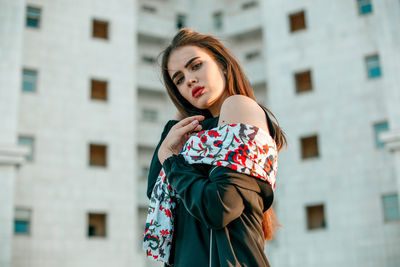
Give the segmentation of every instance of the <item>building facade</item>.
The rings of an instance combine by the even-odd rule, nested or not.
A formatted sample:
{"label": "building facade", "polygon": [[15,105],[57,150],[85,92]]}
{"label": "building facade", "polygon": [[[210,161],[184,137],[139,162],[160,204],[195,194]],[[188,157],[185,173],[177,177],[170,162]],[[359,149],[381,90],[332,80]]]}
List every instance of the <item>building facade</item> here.
{"label": "building facade", "polygon": [[[140,257],[135,245],[137,207],[135,195],[136,130],[135,109],[137,100],[135,62],[136,52],[136,6],[134,1],[88,1],[80,2],[35,0],[2,1],[0,5],[1,22],[1,110],[7,113],[2,113],[1,150],[1,195],[6,201],[1,203],[1,231],[7,233],[1,236],[0,266],[130,266]],[[29,149],[25,162],[17,169],[19,147]],[[12,159],[6,162],[5,155]]]}
{"label": "building facade", "polygon": [[273,206],[281,225],[274,240],[266,243],[265,252],[272,266],[400,266],[400,213],[399,208],[400,176],[400,95],[398,74],[400,67],[400,3],[394,0],[372,1],[364,0],[338,1],[327,4],[315,1],[191,0],[85,1],[78,4],[67,1],[27,0],[1,0],[0,49],[7,52],[0,55],[0,110],[5,114],[0,133],[0,187],[1,197],[0,210],[1,240],[0,266],[163,266],[146,259],[141,248],[141,237],[147,212],[147,177],[152,156],[165,123],[177,115],[162,83],[159,55],[181,26],[217,36],[240,61],[254,89],[257,101],[265,105],[275,114],[288,139],[288,146],[280,152],[278,177]]}
{"label": "building facade", "polygon": [[271,253],[272,266],[400,266],[399,179],[398,144],[392,148],[384,143],[383,134],[392,134],[391,145],[399,141],[399,79],[400,33],[399,28],[400,8],[399,1],[337,1],[328,3],[315,1],[262,1],[264,23],[266,66],[269,106],[276,114],[288,136],[290,148],[280,153],[280,166],[276,194],[277,213],[282,225],[276,240],[267,246],[267,253]]}

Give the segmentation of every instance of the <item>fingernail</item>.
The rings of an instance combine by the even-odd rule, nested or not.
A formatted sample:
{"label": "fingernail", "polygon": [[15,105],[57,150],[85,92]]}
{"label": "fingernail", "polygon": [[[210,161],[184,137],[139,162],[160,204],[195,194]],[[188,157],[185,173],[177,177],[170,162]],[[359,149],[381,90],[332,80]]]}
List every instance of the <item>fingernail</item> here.
{"label": "fingernail", "polygon": [[198,120],[194,120],[192,123],[194,125],[196,125],[200,122]]}

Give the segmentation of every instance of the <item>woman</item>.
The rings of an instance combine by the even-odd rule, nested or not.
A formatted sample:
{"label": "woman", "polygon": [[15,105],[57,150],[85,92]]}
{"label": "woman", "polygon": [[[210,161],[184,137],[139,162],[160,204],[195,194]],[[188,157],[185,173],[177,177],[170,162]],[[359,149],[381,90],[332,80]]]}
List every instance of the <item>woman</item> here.
{"label": "woman", "polygon": [[279,126],[270,120],[266,108],[256,103],[252,89],[239,64],[223,44],[211,35],[205,35],[186,29],[181,29],[173,39],[171,45],[164,50],[162,60],[162,71],[163,79],[169,95],[183,119],[179,121],[172,120],[167,123],[153,157],[150,168],[147,194],[149,199],[154,192],[156,180],[162,167],[166,178],[177,196],[174,219],[174,231],[170,256],[166,265],[181,266],[270,266],[264,252],[264,242],[273,238],[275,230],[279,225],[271,208],[274,185],[268,182],[236,171],[232,168],[202,164],[189,164],[180,153],[185,144],[193,134],[202,130],[208,130],[225,125],[231,126],[237,123],[249,125],[262,132],[270,135],[278,152],[286,143],[285,136]]}

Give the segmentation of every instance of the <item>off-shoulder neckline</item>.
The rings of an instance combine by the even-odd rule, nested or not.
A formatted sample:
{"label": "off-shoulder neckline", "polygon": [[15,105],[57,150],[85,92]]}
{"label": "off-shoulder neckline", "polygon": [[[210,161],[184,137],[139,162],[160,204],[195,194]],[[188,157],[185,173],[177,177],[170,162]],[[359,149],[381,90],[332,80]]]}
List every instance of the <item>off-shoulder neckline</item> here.
{"label": "off-shoulder neckline", "polygon": [[239,125],[244,125],[248,127],[248,128],[250,127],[256,129],[258,132],[262,132],[263,134],[268,136],[270,140],[272,140],[275,144],[275,142],[274,138],[270,135],[270,133],[261,128],[250,124],[242,123],[239,122],[237,123],[224,124],[217,126],[210,129],[204,130],[205,131],[209,131],[221,128],[227,125],[230,127],[235,127]]}

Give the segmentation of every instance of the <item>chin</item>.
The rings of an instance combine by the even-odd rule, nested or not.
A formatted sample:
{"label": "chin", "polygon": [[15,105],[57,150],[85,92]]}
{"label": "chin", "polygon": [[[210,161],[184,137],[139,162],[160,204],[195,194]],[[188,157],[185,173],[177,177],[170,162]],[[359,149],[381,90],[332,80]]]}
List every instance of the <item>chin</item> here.
{"label": "chin", "polygon": [[200,96],[200,98],[191,102],[191,104],[195,107],[199,109],[207,109],[208,105],[205,103],[204,102],[201,98]]}
{"label": "chin", "polygon": [[200,105],[194,105],[197,109],[206,110],[208,110],[209,106],[205,105],[206,106]]}

